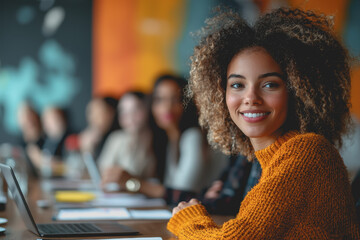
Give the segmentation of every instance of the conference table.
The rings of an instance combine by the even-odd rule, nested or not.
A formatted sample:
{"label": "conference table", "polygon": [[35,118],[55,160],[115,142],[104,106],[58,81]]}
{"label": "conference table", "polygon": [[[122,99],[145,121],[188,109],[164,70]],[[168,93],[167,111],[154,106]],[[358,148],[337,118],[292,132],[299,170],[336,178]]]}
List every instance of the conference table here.
{"label": "conference table", "polygon": [[[7,228],[4,234],[0,234],[0,239],[15,240],[19,240],[42,239],[42,238],[29,231],[26,227],[13,200],[8,197],[5,211],[0,211],[0,217],[8,219],[8,223],[0,226]],[[154,237],[160,237],[163,239],[176,239],[176,237],[169,232],[166,228],[168,220],[121,220],[117,223],[132,227],[141,234],[130,236],[122,236],[106,237],[109,238],[131,238]],[[42,191],[39,180],[33,180],[29,182],[27,198],[27,201],[34,218],[37,223],[46,223],[53,222],[52,218],[55,212],[55,207],[51,205],[46,208],[41,208],[37,206],[37,200],[48,198],[51,193]],[[216,223],[221,224],[231,218],[230,216],[213,216]],[[105,239],[105,237],[87,237],[85,238],[60,238],[63,239]],[[59,239],[57,238],[45,238],[48,239]]]}

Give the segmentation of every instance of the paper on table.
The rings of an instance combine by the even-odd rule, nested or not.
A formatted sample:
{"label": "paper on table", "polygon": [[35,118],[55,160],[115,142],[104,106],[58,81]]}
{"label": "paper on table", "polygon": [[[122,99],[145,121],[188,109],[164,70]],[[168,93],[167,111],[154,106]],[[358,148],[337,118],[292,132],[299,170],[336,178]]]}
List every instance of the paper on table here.
{"label": "paper on table", "polygon": [[155,210],[130,210],[130,214],[133,219],[144,219],[161,220],[165,220],[170,219],[172,215],[170,211],[168,210],[162,209],[159,209]]}
{"label": "paper on table", "polygon": [[58,215],[53,219],[58,220],[123,220],[130,219],[165,220],[170,219],[172,215],[170,211],[165,209],[151,210],[130,210],[130,211],[125,208],[81,208],[79,209],[63,209],[59,210]]}
{"label": "paper on table", "polygon": [[116,220],[129,219],[131,218],[130,214],[126,208],[85,208],[81,209],[62,209],[60,210],[55,218],[55,220]]}
{"label": "paper on table", "polygon": [[[162,238],[160,237],[147,237],[143,238],[114,238],[100,239],[96,239],[99,240],[162,240]],[[46,239],[36,239],[39,240],[48,240]],[[85,240],[92,240],[90,239],[82,239]],[[69,240],[73,240],[71,239],[66,239]]]}
{"label": "paper on table", "polygon": [[123,207],[156,207],[165,206],[165,201],[162,199],[154,199],[138,198],[134,198],[128,197],[126,198],[98,198],[89,203],[92,206],[101,206],[116,207],[114,206]]}

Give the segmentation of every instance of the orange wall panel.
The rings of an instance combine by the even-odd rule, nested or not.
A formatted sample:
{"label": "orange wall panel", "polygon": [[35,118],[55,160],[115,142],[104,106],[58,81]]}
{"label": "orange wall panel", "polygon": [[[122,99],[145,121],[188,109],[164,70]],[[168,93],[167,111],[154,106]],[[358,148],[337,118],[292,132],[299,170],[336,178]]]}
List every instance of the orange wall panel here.
{"label": "orange wall panel", "polygon": [[134,32],[135,26],[134,15],[136,8],[136,1],[116,0],[95,0],[93,7],[93,95],[110,95],[115,97],[119,97],[121,93],[133,86],[135,77],[136,66],[136,60],[135,55],[137,50],[136,37]]}
{"label": "orange wall panel", "polygon": [[134,0],[130,1],[126,0],[94,0],[93,43],[93,95],[110,95],[118,97],[124,92],[131,89],[141,90],[148,93],[151,90],[154,79],[160,74],[166,72],[166,73],[176,71],[175,60],[176,44],[181,33],[184,21],[185,4],[185,0],[173,0],[169,1],[157,0]]}

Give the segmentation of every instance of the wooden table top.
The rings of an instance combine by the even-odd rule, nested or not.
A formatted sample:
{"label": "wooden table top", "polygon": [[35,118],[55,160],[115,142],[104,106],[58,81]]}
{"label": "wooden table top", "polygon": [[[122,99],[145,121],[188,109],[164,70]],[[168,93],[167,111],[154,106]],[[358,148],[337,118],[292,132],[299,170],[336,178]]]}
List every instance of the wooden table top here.
{"label": "wooden table top", "polygon": [[[0,217],[7,218],[9,223],[0,226],[6,228],[5,234],[0,234],[0,239],[15,240],[21,240],[40,239],[42,238],[34,234],[27,229],[19,213],[15,204],[12,199],[8,198],[6,210],[0,212]],[[109,238],[122,238],[151,237],[161,237],[164,239],[176,239],[166,228],[168,220],[122,220],[117,222],[121,224],[129,226],[140,232],[140,234],[132,236],[122,236],[106,237]],[[38,181],[31,181],[29,185],[29,193],[27,197],[27,201],[34,218],[37,223],[50,223],[55,212],[54,208],[52,206],[48,208],[39,208],[36,204],[36,200],[47,198],[46,193],[42,192]],[[232,217],[225,216],[215,216],[214,219],[218,224],[221,224]],[[104,237],[91,238],[88,237],[84,238],[65,238],[68,239],[104,239]],[[51,239],[50,237],[45,239]]]}

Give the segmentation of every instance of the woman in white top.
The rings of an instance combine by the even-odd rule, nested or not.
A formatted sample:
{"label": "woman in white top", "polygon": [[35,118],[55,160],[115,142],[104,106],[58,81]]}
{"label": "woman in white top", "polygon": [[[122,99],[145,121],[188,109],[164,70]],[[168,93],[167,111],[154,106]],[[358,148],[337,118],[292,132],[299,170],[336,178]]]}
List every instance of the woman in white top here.
{"label": "woman in white top", "polygon": [[198,121],[195,107],[189,102],[184,109],[183,95],[185,87],[187,83],[185,79],[170,75],[165,75],[158,78],[154,85],[152,97],[151,109],[152,115],[151,124],[154,134],[154,150],[158,163],[157,174],[167,188],[186,191],[198,192],[203,187],[202,179],[204,173],[207,150],[206,141],[198,125]]}
{"label": "woman in white top", "polygon": [[118,117],[119,123],[122,129],[114,132],[109,136],[99,157],[99,167],[101,172],[103,185],[104,184],[121,181],[125,172],[130,176],[145,178],[153,177],[155,164],[152,148],[152,135],[148,125],[148,117],[149,113],[145,94],[141,92],[136,92],[134,91],[125,93],[120,99],[118,105]]}

